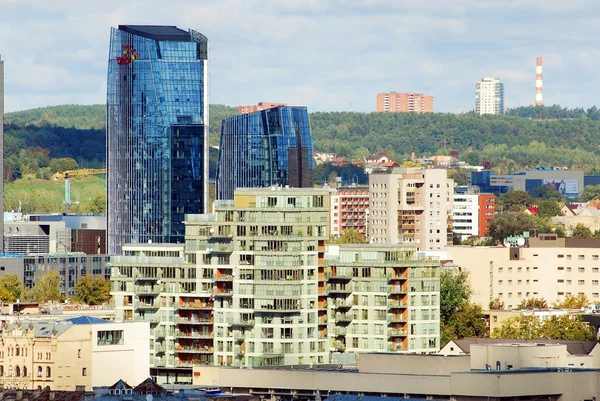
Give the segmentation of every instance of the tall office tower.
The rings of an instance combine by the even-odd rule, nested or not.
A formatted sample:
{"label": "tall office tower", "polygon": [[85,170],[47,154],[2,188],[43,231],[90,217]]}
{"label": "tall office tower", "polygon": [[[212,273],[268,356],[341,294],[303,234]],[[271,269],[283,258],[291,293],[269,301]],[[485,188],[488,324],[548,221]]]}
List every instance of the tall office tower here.
{"label": "tall office tower", "polygon": [[194,255],[203,272],[211,272],[214,278],[214,322],[215,364],[235,366],[260,366],[328,363],[327,332],[327,296],[325,287],[324,262],[325,241],[329,238],[328,223],[329,190],[312,188],[302,189],[272,187],[263,189],[237,189],[233,201],[215,201],[214,215],[204,216],[189,215],[186,224],[186,253]]}
{"label": "tall office tower", "polygon": [[422,94],[412,93],[403,93],[391,92],[387,93],[377,93],[377,99],[376,112],[404,112],[427,113],[433,112],[433,96],[427,96]]}
{"label": "tall office tower", "polygon": [[483,78],[482,81],[476,84],[476,113],[481,115],[486,114],[504,114],[504,84],[497,78]]}
{"label": "tall office tower", "polygon": [[353,245],[328,246],[325,256],[325,273],[329,305],[328,334],[331,348],[339,352],[408,352],[429,353],[438,351],[440,346],[439,316],[440,308],[440,262],[437,258],[418,256],[415,247],[398,245],[394,246],[386,245]]}
{"label": "tall office tower", "polygon": [[184,214],[189,213],[206,213],[208,200],[208,39],[194,30],[185,31],[173,26],[152,26],[122,25],[111,30],[110,50],[108,66],[107,121],[107,179],[108,251],[112,254],[119,253],[124,243],[169,242],[182,242],[184,237]]}
{"label": "tall office tower", "polygon": [[220,200],[233,199],[235,188],[257,188],[274,186],[287,186],[295,188],[311,187],[312,183],[312,172],[314,168],[313,151],[313,141],[306,107],[282,106],[236,116],[223,120],[216,180],[216,198]]}
{"label": "tall office tower", "polygon": [[370,204],[369,227],[370,241],[375,244],[407,244],[415,246],[419,250],[440,250],[452,243],[452,217],[454,181],[447,178],[447,171],[443,169],[405,168],[393,168],[381,173],[377,173],[369,175],[369,192]]}
{"label": "tall office tower", "polygon": [[542,83],[543,79],[542,68],[542,64],[543,62],[542,57],[536,57],[536,85],[535,106],[543,106],[543,88]]}
{"label": "tall office tower", "polygon": [[2,162],[0,164],[0,213],[2,214],[2,218],[0,220],[0,253],[2,253],[4,249],[4,242],[3,238],[4,228],[4,220],[3,216],[4,208],[4,154],[3,139],[4,133],[3,129],[4,123],[4,63],[0,56],[0,153],[1,157],[0,158]]}

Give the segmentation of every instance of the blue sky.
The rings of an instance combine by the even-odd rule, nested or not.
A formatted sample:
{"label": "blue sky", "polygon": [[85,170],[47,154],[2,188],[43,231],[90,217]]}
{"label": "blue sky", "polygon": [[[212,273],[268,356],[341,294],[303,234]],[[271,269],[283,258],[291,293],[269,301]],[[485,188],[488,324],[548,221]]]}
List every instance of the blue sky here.
{"label": "blue sky", "polygon": [[535,56],[544,56],[544,103],[573,107],[589,107],[597,103],[600,81],[597,71],[600,60],[597,28],[600,24],[600,2],[593,0],[423,0],[419,2],[402,0],[119,0],[0,0],[0,54],[5,62],[6,87],[5,110],[12,111],[50,105],[105,103],[109,27],[121,24],[162,24],[200,31],[210,39],[210,102],[233,105],[272,101],[309,106],[309,111],[348,111],[350,104],[353,111],[374,111],[376,93],[385,91],[420,92],[435,96],[435,110],[441,112],[465,112],[474,108],[474,85],[484,76],[500,77],[505,84],[505,106],[510,107],[533,104],[535,89]]}

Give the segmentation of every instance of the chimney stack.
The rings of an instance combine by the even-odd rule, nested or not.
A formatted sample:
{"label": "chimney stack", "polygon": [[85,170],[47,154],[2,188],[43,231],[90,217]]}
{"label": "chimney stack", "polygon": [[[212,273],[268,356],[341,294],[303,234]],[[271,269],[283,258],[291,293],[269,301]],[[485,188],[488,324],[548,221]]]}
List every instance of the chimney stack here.
{"label": "chimney stack", "polygon": [[542,57],[537,57],[536,60],[536,84],[535,105],[538,106],[542,106],[543,104],[543,97],[542,76],[543,76],[542,71]]}

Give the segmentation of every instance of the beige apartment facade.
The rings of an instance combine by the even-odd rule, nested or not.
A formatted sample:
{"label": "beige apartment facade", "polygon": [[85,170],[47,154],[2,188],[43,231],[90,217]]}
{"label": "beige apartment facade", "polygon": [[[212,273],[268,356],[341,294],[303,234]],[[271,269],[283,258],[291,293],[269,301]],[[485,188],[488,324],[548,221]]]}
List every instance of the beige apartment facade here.
{"label": "beige apartment facade", "polygon": [[486,309],[490,301],[497,298],[504,302],[506,309],[516,308],[522,301],[531,298],[544,298],[549,305],[562,301],[568,295],[584,295],[593,303],[600,303],[600,239],[555,238],[555,236],[542,234],[537,238],[530,238],[528,247],[513,248],[501,247],[468,247],[458,246],[449,248],[449,257],[455,264],[470,272],[471,285],[474,289],[473,300]]}
{"label": "beige apartment facade", "polygon": [[434,109],[434,103],[433,96],[429,96],[416,93],[404,93],[391,92],[387,93],[378,93],[377,95],[376,112],[404,112],[427,113],[433,113]]}
{"label": "beige apartment facade", "polygon": [[353,229],[363,236],[367,237],[367,231],[369,208],[369,190],[367,186],[350,186],[337,188],[338,189],[330,194],[330,235],[339,238],[347,229]]}
{"label": "beige apartment facade", "polygon": [[383,172],[369,175],[369,196],[370,200],[369,233],[372,243],[379,244],[402,244],[415,246],[419,250],[441,250],[452,243],[452,218],[454,181],[447,178],[447,171],[443,169],[405,168],[393,168]]}
{"label": "beige apartment facade", "polygon": [[[81,324],[81,318],[71,320],[61,321],[24,321],[5,322],[0,337],[0,383],[5,388],[34,390],[49,387],[53,390],[74,390],[79,386],[84,386],[86,390],[91,390],[95,386],[109,386],[119,377],[134,383],[149,375],[148,346],[149,342],[148,325],[143,323],[128,324],[107,322],[95,323],[98,319]],[[111,370],[110,366],[120,366]]]}

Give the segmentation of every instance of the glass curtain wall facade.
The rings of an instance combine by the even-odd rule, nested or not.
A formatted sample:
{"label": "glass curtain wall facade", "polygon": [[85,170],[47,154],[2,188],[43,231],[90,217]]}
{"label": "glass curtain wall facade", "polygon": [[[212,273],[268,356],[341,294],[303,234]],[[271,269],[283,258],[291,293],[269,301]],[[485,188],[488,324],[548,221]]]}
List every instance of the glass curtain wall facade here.
{"label": "glass curtain wall facade", "polygon": [[110,49],[108,65],[107,110],[107,183],[108,251],[112,254],[119,254],[124,243],[171,242],[184,242],[184,215],[188,213],[206,213],[208,193],[208,39],[192,29],[188,32],[172,26],[140,26],[122,25],[111,30]]}
{"label": "glass curtain wall facade", "polygon": [[235,188],[258,188],[276,185],[297,188],[310,187],[312,183],[312,172],[314,168],[313,151],[313,141],[306,107],[284,106],[236,116],[223,121],[222,126],[217,175],[217,200],[232,200]]}

